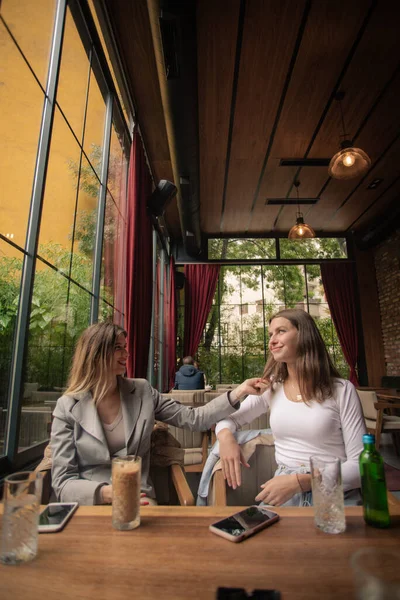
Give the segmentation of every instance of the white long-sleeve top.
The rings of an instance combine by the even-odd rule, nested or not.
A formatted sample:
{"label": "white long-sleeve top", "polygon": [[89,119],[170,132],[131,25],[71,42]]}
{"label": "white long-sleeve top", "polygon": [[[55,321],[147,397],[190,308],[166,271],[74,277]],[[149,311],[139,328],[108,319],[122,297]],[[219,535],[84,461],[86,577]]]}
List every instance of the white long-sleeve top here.
{"label": "white long-sleeve top", "polygon": [[310,457],[315,454],[322,457],[334,456],[340,458],[342,465],[342,475],[344,491],[360,487],[359,456],[363,448],[362,437],[366,429],[360,401],[354,386],[347,380],[335,379],[333,397],[326,399],[322,404],[312,400],[308,405],[303,402],[292,402],[285,396],[283,384],[276,384],[274,390],[270,389],[260,396],[250,395],[243,401],[239,410],[233,415],[219,422],[216,428],[216,433],[226,428],[234,432],[269,410],[270,414],[270,424],[275,440],[276,463],[293,468],[303,465],[308,466]]}

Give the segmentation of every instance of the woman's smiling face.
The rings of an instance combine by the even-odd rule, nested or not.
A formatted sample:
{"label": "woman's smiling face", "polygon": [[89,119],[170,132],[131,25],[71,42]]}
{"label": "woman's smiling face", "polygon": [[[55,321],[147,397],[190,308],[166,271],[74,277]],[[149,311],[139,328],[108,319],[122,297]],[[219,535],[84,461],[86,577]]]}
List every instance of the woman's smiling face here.
{"label": "woman's smiling face", "polygon": [[277,317],[272,320],[269,326],[269,348],[277,362],[293,363],[296,361],[297,355],[298,338],[299,334],[298,329],[287,319],[283,317]]}
{"label": "woman's smiling face", "polygon": [[114,350],[113,361],[113,373],[116,375],[124,375],[126,368],[126,364],[128,356],[127,347],[127,341],[125,335],[121,333],[117,338]]}

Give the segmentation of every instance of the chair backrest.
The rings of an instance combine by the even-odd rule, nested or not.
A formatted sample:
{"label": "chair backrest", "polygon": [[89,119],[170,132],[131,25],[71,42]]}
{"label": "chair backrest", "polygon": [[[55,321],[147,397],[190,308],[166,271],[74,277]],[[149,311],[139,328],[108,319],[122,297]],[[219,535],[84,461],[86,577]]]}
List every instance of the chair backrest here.
{"label": "chair backrest", "polygon": [[268,412],[255,419],[250,423],[241,427],[241,430],[249,430],[264,429],[268,429],[270,428],[269,419],[269,412]]}
{"label": "chair backrest", "polygon": [[209,402],[215,398],[220,396],[225,393],[228,392],[232,391],[233,388],[218,388],[220,389],[210,391],[206,391],[204,394],[204,399],[205,403]]}
{"label": "chair backrest", "polygon": [[360,399],[364,416],[364,418],[369,420],[376,421],[377,417],[377,411],[373,405],[378,401],[377,396],[375,391],[357,390],[358,395]]}
{"label": "chair backrest", "polygon": [[181,402],[181,398],[185,398],[185,394],[193,394],[194,403],[198,405],[203,405],[205,402],[204,395],[206,390],[203,389],[199,390],[171,390],[168,394],[173,398]]}
{"label": "chair backrest", "polygon": [[192,431],[178,427],[168,425],[168,430],[173,436],[181,445],[181,447],[185,449],[192,448],[199,448],[202,446],[203,436],[203,432]]}
{"label": "chair backrest", "polygon": [[234,389],[240,385],[241,384],[226,383],[216,384],[216,391],[222,390],[224,391]]}
{"label": "chair backrest", "polygon": [[62,392],[56,391],[32,391],[31,398],[32,404],[37,405],[44,405],[45,401],[53,401],[55,402],[63,395]]}
{"label": "chair backrest", "polygon": [[205,403],[204,394],[204,390],[185,391],[183,390],[174,390],[173,392],[167,393],[163,393],[162,396],[163,398],[167,398],[175,400],[183,404],[191,406],[196,405],[201,405]]}

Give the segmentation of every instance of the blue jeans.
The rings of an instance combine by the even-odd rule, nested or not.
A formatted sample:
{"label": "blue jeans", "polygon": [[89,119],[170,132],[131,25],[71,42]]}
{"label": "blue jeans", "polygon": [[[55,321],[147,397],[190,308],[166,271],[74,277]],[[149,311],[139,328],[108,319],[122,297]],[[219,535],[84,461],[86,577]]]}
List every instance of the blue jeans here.
{"label": "blue jeans", "polygon": [[[312,492],[309,491],[297,493],[281,506],[297,507],[312,506],[313,503],[312,498]],[[274,475],[274,477],[282,475],[289,475],[295,473],[304,474],[309,473],[309,469],[304,464],[296,468],[290,468],[280,464]],[[344,495],[344,505],[362,505],[361,493],[360,489],[353,489],[345,492]]]}

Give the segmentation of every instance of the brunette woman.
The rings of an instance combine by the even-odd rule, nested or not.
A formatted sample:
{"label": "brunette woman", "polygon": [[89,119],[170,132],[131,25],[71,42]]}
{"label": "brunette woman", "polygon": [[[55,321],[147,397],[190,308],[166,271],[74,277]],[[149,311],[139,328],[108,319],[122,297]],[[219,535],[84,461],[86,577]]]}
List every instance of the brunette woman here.
{"label": "brunette woman", "polygon": [[346,504],[355,504],[360,502],[360,480],[358,459],[363,447],[362,437],[366,429],[360,402],[354,386],[349,381],[342,379],[333,365],[315,322],[305,310],[281,310],[269,320],[269,344],[270,356],[261,378],[247,380],[231,392],[231,400],[235,400],[248,393],[249,387],[263,388],[264,392],[260,395],[249,395],[235,414],[217,424],[216,431],[219,442],[224,476],[228,484],[234,488],[241,484],[241,464],[248,466],[233,435],[236,430],[267,411],[270,411],[270,425],[275,438],[276,459],[278,468],[273,478],[262,485],[262,489],[255,499],[271,505],[307,505],[312,503],[311,480],[309,461],[311,455],[339,457],[342,462],[342,475]]}

